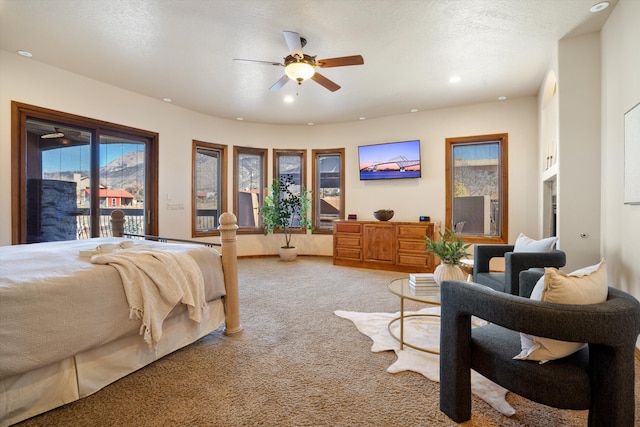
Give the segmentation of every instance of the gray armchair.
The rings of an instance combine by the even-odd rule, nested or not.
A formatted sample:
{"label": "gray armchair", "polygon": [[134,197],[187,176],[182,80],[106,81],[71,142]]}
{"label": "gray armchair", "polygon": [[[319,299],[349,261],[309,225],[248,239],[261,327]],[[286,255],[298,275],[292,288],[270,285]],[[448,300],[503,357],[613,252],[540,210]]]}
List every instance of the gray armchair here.
{"label": "gray armchair", "polygon": [[[453,420],[460,423],[471,419],[471,399],[470,368],[503,387],[533,401],[557,408],[581,410],[589,409],[589,426],[634,426],[634,355],[636,339],[640,331],[640,303],[630,295],[609,286],[608,299],[602,303],[586,305],[570,305],[541,302],[496,291],[478,284],[458,281],[444,281],[441,287],[440,409]],[[515,331],[567,341],[586,342],[588,346],[567,357],[542,364],[534,361],[512,359],[521,351],[520,335]],[[487,326],[471,329],[471,315],[491,322]],[[540,276],[528,271],[527,281],[529,288]]]}
{"label": "gray armchair", "polygon": [[[519,272],[533,268],[553,267],[558,268],[563,267],[566,263],[566,254],[562,251],[558,250],[554,250],[550,252],[513,252],[514,245],[490,244],[492,245],[476,245],[474,248],[474,263],[473,276],[474,282],[488,286],[496,290],[514,295],[519,295]],[[489,266],[491,258],[498,258],[504,256],[505,272],[491,272]]]}

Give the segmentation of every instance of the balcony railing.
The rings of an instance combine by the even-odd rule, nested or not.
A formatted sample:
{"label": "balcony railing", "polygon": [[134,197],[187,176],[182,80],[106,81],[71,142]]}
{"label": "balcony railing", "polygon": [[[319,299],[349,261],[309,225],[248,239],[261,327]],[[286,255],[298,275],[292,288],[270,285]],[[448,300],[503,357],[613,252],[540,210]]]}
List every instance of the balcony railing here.
{"label": "balcony railing", "polygon": [[[125,215],[124,232],[132,234],[145,234],[145,220],[144,209],[120,209]],[[91,237],[90,228],[90,213],[89,209],[78,209],[77,222],[77,240],[87,239]],[[111,213],[116,209],[100,209],[101,214],[99,222],[100,230],[99,237],[112,237],[111,226]]]}
{"label": "balcony railing", "polygon": [[[125,215],[124,233],[128,234],[145,234],[145,218],[144,209],[130,209],[122,208],[121,210]],[[200,230],[216,230],[219,224],[217,210],[198,210],[196,220],[196,228]],[[87,239],[91,237],[90,228],[90,213],[89,209],[78,209],[77,220],[77,240]],[[111,214],[115,209],[101,209],[100,222],[100,237],[112,237],[111,226]]]}

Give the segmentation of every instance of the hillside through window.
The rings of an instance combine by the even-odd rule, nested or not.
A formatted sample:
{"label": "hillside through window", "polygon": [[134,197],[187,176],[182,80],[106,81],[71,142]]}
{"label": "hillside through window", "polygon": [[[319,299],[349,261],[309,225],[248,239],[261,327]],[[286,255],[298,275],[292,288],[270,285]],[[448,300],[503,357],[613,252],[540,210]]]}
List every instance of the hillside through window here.
{"label": "hillside through window", "polygon": [[192,220],[192,237],[219,235],[219,216],[226,211],[226,146],[193,140],[192,145]]}
{"label": "hillside through window", "polygon": [[313,224],[314,228],[313,233],[330,234],[333,232],[333,222],[337,219],[344,219],[345,202],[344,175],[344,149],[328,149],[326,150],[312,150],[313,162],[313,209]]}

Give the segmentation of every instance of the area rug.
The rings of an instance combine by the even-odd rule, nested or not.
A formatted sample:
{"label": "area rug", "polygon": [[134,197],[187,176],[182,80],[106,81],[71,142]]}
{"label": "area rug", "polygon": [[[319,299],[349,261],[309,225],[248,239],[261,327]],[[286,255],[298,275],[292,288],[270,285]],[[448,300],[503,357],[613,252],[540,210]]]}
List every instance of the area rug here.
{"label": "area rug", "polygon": [[[352,321],[359,331],[373,340],[371,352],[395,351],[397,360],[387,368],[387,372],[394,373],[405,371],[412,371],[423,375],[430,380],[439,382],[439,355],[419,351],[406,346],[401,351],[399,343],[389,332],[388,327],[390,320],[399,317],[399,313],[366,313],[337,310],[333,313],[338,316]],[[430,316],[413,317],[405,320],[404,329],[404,341],[416,346],[435,351],[439,351],[440,331],[440,307],[428,307],[417,311],[405,312],[405,316],[420,314],[429,314]],[[514,408],[509,405],[505,399],[507,390],[484,377],[473,370],[471,376],[472,393],[506,416],[511,416],[515,414]],[[396,336],[400,336],[399,322],[395,322],[392,326],[392,331]],[[472,322],[473,326],[480,326],[486,322],[474,318]]]}

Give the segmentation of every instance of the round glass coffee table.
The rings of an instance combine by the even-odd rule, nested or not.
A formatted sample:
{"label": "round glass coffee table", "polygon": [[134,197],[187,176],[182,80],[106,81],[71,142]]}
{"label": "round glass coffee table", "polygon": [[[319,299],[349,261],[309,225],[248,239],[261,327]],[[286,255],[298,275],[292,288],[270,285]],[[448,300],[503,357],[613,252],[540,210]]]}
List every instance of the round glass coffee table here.
{"label": "round glass coffee table", "polygon": [[[404,320],[419,317],[440,317],[439,314],[415,314],[405,315],[405,300],[408,300],[440,306],[440,290],[439,286],[430,288],[426,291],[414,291],[410,285],[409,278],[400,278],[391,281],[388,285],[389,291],[400,298],[400,316],[391,320],[388,325],[388,330],[391,336],[399,342],[401,351],[406,346],[417,350],[433,354],[438,354],[440,352],[423,348],[412,344],[405,341],[404,336]],[[398,335],[391,330],[397,321],[399,324],[400,334]]]}

